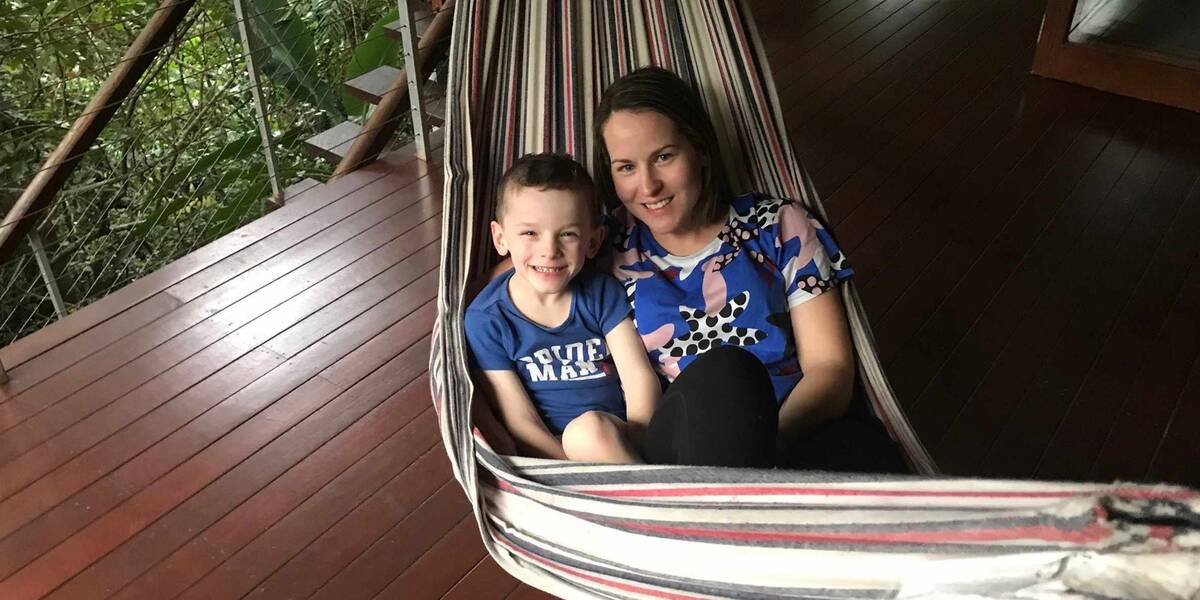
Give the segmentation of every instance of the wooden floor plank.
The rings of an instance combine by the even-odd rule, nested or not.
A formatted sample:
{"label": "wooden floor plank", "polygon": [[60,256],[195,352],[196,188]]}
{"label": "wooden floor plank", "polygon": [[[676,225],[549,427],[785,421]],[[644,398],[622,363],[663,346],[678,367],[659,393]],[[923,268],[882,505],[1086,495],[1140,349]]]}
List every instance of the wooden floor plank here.
{"label": "wooden floor plank", "polygon": [[416,600],[434,600],[440,598],[466,576],[473,566],[487,555],[482,543],[478,526],[473,516],[469,514],[423,556],[415,562],[375,596],[376,599],[409,598]]}
{"label": "wooden floor plank", "polygon": [[[189,302],[198,296],[197,290],[225,295],[231,290],[253,291],[248,285],[250,279],[257,277],[257,281],[271,281],[261,276],[267,271],[276,277],[286,273],[281,267],[310,255],[289,250],[297,243],[313,249],[322,241],[337,237],[336,231],[369,218],[368,208],[375,206],[386,207],[390,204],[378,204],[386,195],[399,192],[406,198],[416,199],[409,192],[428,188],[440,179],[440,175],[416,177],[416,173],[424,170],[410,167],[411,174],[394,173],[377,179],[323,205],[298,219],[287,221],[284,226],[263,230],[268,234],[255,241],[255,231],[243,236],[255,243],[234,245],[225,249],[234,251],[224,258],[211,260],[185,277],[183,272],[159,281],[165,294],[178,304]],[[102,324],[53,348],[37,361],[37,369],[21,377],[21,383],[11,388],[16,393],[58,375],[57,379],[78,386],[91,382],[87,369],[81,371],[77,363],[96,356],[98,348],[126,345],[126,340],[113,337],[114,332],[123,330],[126,338],[129,332],[162,325],[154,312],[146,312],[140,305],[113,318],[122,329],[113,330]],[[0,425],[10,420],[0,404]],[[230,237],[242,238],[241,230]],[[110,365],[120,365],[113,359],[108,359]],[[263,218],[274,218],[279,210]]]}
{"label": "wooden floor plank", "polygon": [[949,66],[980,50],[990,38],[983,34],[985,28],[1004,22],[1012,7],[1010,3],[997,1],[972,3],[971,7],[980,11],[965,11],[947,25],[945,35],[922,36],[902,52],[897,54],[815,112],[811,110],[797,113],[792,120],[804,129],[791,131],[793,146],[800,161],[810,168],[815,168],[837,148],[842,148],[852,141],[845,134],[849,128],[870,136],[875,122],[904,99],[917,92],[941,85]]}
{"label": "wooden floor plank", "polygon": [[[210,431],[213,424],[242,413],[238,410],[222,415],[226,408],[210,414],[210,409],[224,402],[236,401],[248,391],[239,390],[284,362],[285,357],[259,348],[235,369],[227,369],[220,377],[206,381],[71,461],[4,502],[0,520],[7,533],[28,519],[95,481],[139,453],[171,435],[182,427],[182,432],[200,425],[189,423],[197,417],[210,420],[207,427]],[[412,310],[408,294],[398,294],[376,306],[337,333],[337,340],[367,340],[372,330],[355,325],[365,320],[376,319],[374,326],[390,323]],[[200,441],[194,433],[186,437],[189,448]],[[150,472],[144,469],[135,473],[138,478]],[[258,401],[248,404],[240,404],[241,409],[255,405]],[[264,392],[263,384],[258,382],[258,393]],[[424,278],[430,279],[434,276],[428,271]]]}
{"label": "wooden floor plank", "polygon": [[[120,554],[138,553],[139,549],[127,544],[114,553],[116,568],[106,568],[101,562],[95,566],[96,576],[88,577],[88,571],[71,583],[85,593],[89,589],[116,589],[129,580],[128,574],[148,565],[154,566],[140,574],[121,592],[124,597],[172,597],[179,594],[302,505],[313,506],[324,495],[343,495],[355,503],[370,495],[377,486],[408,466],[430,448],[438,439],[436,424],[427,392],[428,380],[422,377],[411,382],[254,495],[208,527],[168,533],[176,535],[189,534],[194,536],[163,560],[155,562],[164,545],[160,537],[154,540],[154,549],[143,543],[140,556],[120,558]],[[225,588],[214,592],[214,596],[236,598]]]}
{"label": "wooden floor plank", "polygon": [[[341,389],[324,379],[309,380],[341,357],[330,353],[330,345],[313,346],[219,404],[137,457],[77,494],[71,503],[60,504],[37,518],[0,542],[0,572],[7,573],[18,563],[22,564],[101,515],[116,503],[122,501],[177,465],[219,437],[226,444],[225,433],[244,426],[246,419],[263,419],[256,413],[270,407],[275,399],[288,396],[303,382],[320,390]],[[437,258],[434,254],[423,261],[419,256],[402,261],[387,272],[397,272],[394,277],[377,279],[376,285],[360,288],[361,293],[344,296],[339,301],[347,299],[363,303],[364,307],[379,305],[379,300],[394,294],[410,308],[393,313],[398,318],[431,300],[436,272],[429,270]],[[354,348],[366,341],[353,339],[339,331],[337,340],[348,348]],[[363,309],[354,310],[350,303],[344,321],[356,315]],[[380,319],[369,311],[361,318]],[[403,293],[395,294],[403,286]]]}
{"label": "wooden floor plank", "polygon": [[[1154,126],[1154,115],[1148,113],[1135,133],[1139,150],[1126,168],[1119,171],[1115,180],[1104,176],[1096,179],[1099,185],[1082,193],[1078,211],[1065,214],[1048,229],[1044,243],[1034,244],[1028,262],[1040,264],[1023,266],[1021,270],[1039,273],[1038,281],[1024,280],[1028,287],[1001,289],[994,304],[1009,310],[1025,304],[1026,309],[1013,311],[1017,323],[999,356],[992,363],[984,379],[979,382],[945,435],[934,447],[939,460],[945,458],[944,468],[953,473],[966,473],[982,467],[982,455],[996,437],[995,425],[1002,422],[1012,404],[1029,383],[1063,326],[1061,315],[1069,310],[1074,298],[1070,297],[1071,284],[1111,259],[1113,246],[1108,239],[1119,235],[1138,199],[1143,197],[1160,176],[1166,157],[1153,151],[1154,140],[1163,131]],[[1036,299],[1027,303],[1007,302],[1012,294]]]}
{"label": "wooden floor plank", "polygon": [[801,40],[807,37],[812,30],[829,25],[831,20],[838,18],[844,23],[852,21],[854,17],[839,16],[851,6],[871,2],[877,3],[883,0],[818,0],[799,6],[800,11],[781,3],[759,3],[747,8],[751,11],[764,47],[769,56],[781,51],[786,54],[794,54]]}
{"label": "wooden floor plank", "polygon": [[[347,256],[328,256],[329,261],[313,264],[324,271],[309,270],[314,279],[333,270],[340,274],[322,280],[314,287],[285,301],[277,315],[285,315],[283,321],[255,316],[263,310],[248,299],[248,317],[231,319],[224,324],[231,326],[250,318],[254,320],[177,367],[170,369],[133,393],[119,399],[56,437],[50,447],[24,456],[0,468],[5,477],[1,489],[17,489],[70,459],[134,420],[160,407],[178,406],[175,390],[184,388],[192,382],[200,380],[265,339],[270,341],[263,348],[278,356],[289,357],[306,345],[303,341],[313,339],[314,331],[302,328],[286,331],[291,325],[287,320],[330,311],[329,305],[340,289],[348,289],[392,264],[399,258],[420,248],[428,248],[427,253],[435,251],[431,245],[440,231],[439,222],[429,218],[409,231],[402,230],[412,224],[397,221],[382,229],[383,239],[400,234],[367,254],[363,252],[381,240],[368,240],[363,249],[347,244]],[[169,419],[155,424],[162,430],[170,431],[169,420],[195,411],[169,410],[158,418]],[[344,270],[345,264],[355,264],[354,270]],[[193,373],[185,374],[182,369],[192,368]],[[185,339],[178,345],[186,347],[189,342]],[[309,332],[302,337],[296,332]]]}
{"label": "wooden floor plank", "polygon": [[[91,347],[95,342],[83,333],[113,316],[121,313],[177,282],[261,240],[345,196],[382,178],[391,174],[391,168],[383,165],[368,167],[323,188],[319,194],[305,194],[297,202],[289,204],[239,229],[235,235],[228,235],[175,261],[163,268],[73,313],[72,318],[58,321],[0,350],[0,357],[16,377],[21,375],[20,365],[68,341],[82,348]],[[84,354],[86,350],[78,351],[63,349],[62,354]],[[414,168],[422,168],[413,160]]]}
{"label": "wooden floor plank", "polygon": [[[1107,434],[1118,420],[1121,403],[1139,378],[1132,375],[1145,358],[1152,354],[1155,340],[1190,271],[1200,258],[1200,239],[1193,233],[1200,229],[1200,181],[1195,181],[1178,218],[1171,226],[1142,279],[1137,282],[1135,296],[1123,313],[1120,322],[1084,381],[1073,395],[1070,406],[1035,465],[1035,472],[1039,477],[1063,479],[1078,475],[1082,465],[1090,465],[1098,454]],[[1177,403],[1180,409],[1187,411],[1196,395],[1184,396]],[[1193,467],[1184,479],[1182,470],[1174,481],[1194,481],[1198,474]],[[1168,461],[1185,455],[1174,447],[1163,456]],[[1181,269],[1180,265],[1194,265],[1188,269]]]}
{"label": "wooden floor plank", "polygon": [[[905,377],[905,368],[927,372],[928,365],[935,368],[929,378],[909,388],[909,416],[918,424],[926,444],[933,444],[941,439],[1003,345],[1010,337],[1018,319],[1038,296],[1029,292],[1048,281],[1056,257],[1066,255],[1081,217],[1069,218],[1087,210],[1090,201],[1110,188],[1132,159],[1140,144],[1117,137],[1110,139],[1113,132],[1101,130],[1077,148],[1083,151],[1073,164],[1064,162],[1063,179],[1050,179],[1005,222],[998,236],[989,243],[982,259],[975,261],[965,279],[978,284],[961,290],[975,301],[961,322],[963,334],[956,327],[946,340],[941,360],[925,366],[898,360],[891,372]],[[1081,179],[1074,176],[1080,165],[1085,172]],[[1124,115],[1115,115],[1118,127]],[[1005,299],[1002,303],[991,302],[997,297]],[[1090,152],[1094,149],[1100,152],[1098,158]]]}
{"label": "wooden floor plank", "polygon": [[[934,101],[932,107],[919,118],[883,126],[876,139],[880,141],[872,153],[845,154],[813,170],[814,182],[824,197],[831,221],[835,227],[894,176],[904,176],[910,163],[922,161],[927,164],[946,153],[951,145],[967,136],[998,107],[1010,105],[1028,86],[1023,66],[1012,62],[1012,57],[1001,53],[992,57],[993,61],[986,66],[973,71]],[[859,157],[871,157],[864,163]]]}
{"label": "wooden floor plank", "polygon": [[[902,344],[904,348],[889,363],[893,386],[915,407],[921,391],[992,298],[996,279],[992,274],[1020,256],[1012,253],[1030,242],[1012,237],[1015,232],[1026,231],[1031,237],[1048,216],[1039,216],[1053,211],[1059,200],[1067,196],[1104,148],[1128,114],[1125,104],[1111,103],[1076,136],[1071,122],[1036,153],[1004,184],[969,201],[957,203],[961,210],[930,216],[931,226],[919,228],[890,250],[911,257],[918,265],[929,265],[912,277],[911,288],[940,287],[946,290],[945,299],[923,322],[919,331],[908,338],[894,340],[887,345]],[[891,289],[901,289],[906,282],[900,269],[894,269],[863,286],[891,284]],[[1004,230],[1009,221],[1016,226]]]}
{"label": "wooden floor plank", "polygon": [[[147,276],[72,313],[72,318],[61,320],[1,350],[6,364],[15,367],[54,348],[55,358],[39,369],[55,366],[59,359],[91,352],[103,346],[103,337],[98,340],[89,333],[95,325],[123,312],[178,282],[198,274],[210,266],[237,253],[306,218],[343,198],[372,185],[378,186],[381,178],[391,178],[385,186],[394,188],[425,175],[425,167],[415,161],[406,161],[406,168],[396,169],[389,166],[371,167],[325,186],[319,192],[307,193],[296,201],[238,229],[235,235],[227,235]],[[59,349],[65,342],[71,346]],[[19,375],[19,368],[12,368]]]}
{"label": "wooden floor plank", "polygon": [[455,482],[448,482],[415,511],[393,527],[353,561],[313,594],[312,598],[346,600],[372,597],[387,586],[394,578],[418,560],[454,527],[468,515],[469,507],[461,490]]}
{"label": "wooden floor plank", "polygon": [[[180,393],[187,394],[188,386],[201,381],[256,346],[260,340],[280,336],[284,338],[266,349],[286,358],[296,351],[283,342],[296,334],[283,333],[291,324],[256,316],[252,321],[140,387],[85,417],[60,433],[40,451],[28,453],[0,468],[5,477],[2,490],[11,493],[75,456],[144,415],[163,406],[179,405],[175,400]],[[437,234],[437,222],[430,222],[428,227],[413,230],[412,235],[396,239],[368,254],[359,263],[364,270],[355,278],[369,273],[373,267],[369,262],[386,263],[390,251],[404,252],[430,244]],[[354,277],[334,277],[320,284],[307,294],[294,297],[286,302],[289,318],[299,318],[320,310],[322,305],[332,300],[322,293],[354,284]],[[188,341],[186,337],[179,345],[186,346]],[[375,272],[381,271],[381,266],[374,266]]]}
{"label": "wooden floor plank", "polygon": [[[382,401],[396,385],[403,385],[420,374],[428,351],[428,338],[399,340],[400,345],[415,344],[356,386],[346,391],[316,376],[160,479],[27,566],[3,584],[19,591],[32,584],[52,589],[63,582],[54,581],[65,571],[73,573],[69,583],[54,591],[54,596],[65,598],[88,597],[93,589],[115,590],[209,525]],[[421,324],[416,322],[410,335],[423,334]]]}
{"label": "wooden floor plank", "polygon": [[[836,0],[815,8],[811,13],[795,14],[795,9],[780,11],[786,13],[773,18],[755,13],[771,64],[776,74],[777,89],[791,84],[790,77],[795,76],[797,71],[811,68],[812,61],[803,57],[823,45],[831,46],[840,40],[827,41],[833,36],[844,30],[857,19],[881,4],[886,0]],[[854,38],[843,33],[840,43],[844,44]],[[760,28],[767,24],[767,29]]]}
{"label": "wooden floor plank", "polygon": [[894,33],[840,70],[791,106],[789,112],[806,115],[819,113],[836,99],[862,84],[863,80],[890,63],[902,63],[923,56],[927,50],[944,44],[947,37],[980,10],[990,5],[985,2],[961,3],[936,2],[910,19]]}
{"label": "wooden floor plank", "polygon": [[[976,190],[1004,190],[1010,193],[988,194],[995,202],[1012,203],[1022,195],[1015,185],[1035,183],[1048,170],[1099,106],[1058,86],[1048,86],[1039,93],[1027,94],[1022,117],[1006,110],[993,115],[978,132],[980,138],[995,141],[993,147],[977,143],[961,145],[954,153],[954,157],[931,173],[898,208],[866,236],[864,244],[871,252],[855,252],[855,265],[869,272],[889,269],[884,252],[903,249],[915,264],[932,260],[938,251],[971,220]],[[865,280],[860,288],[870,300],[869,310],[881,339],[879,354],[886,365],[894,360],[902,342],[911,338],[948,296],[952,283],[970,267],[966,256],[958,256],[921,272],[922,282],[883,274]],[[989,129],[1011,125],[1007,133],[989,136]]]}
{"label": "wooden floor plank", "polygon": [[870,8],[809,50],[801,52],[799,56],[776,70],[775,75],[781,104],[785,112],[790,112],[795,104],[812,93],[822,84],[888,38],[918,15],[931,7],[934,3],[927,0],[886,0],[882,2],[862,4],[861,8]]}
{"label": "wooden floor plank", "polygon": [[1200,487],[1200,477],[1197,473],[1195,457],[1198,453],[1195,424],[1200,422],[1200,395],[1200,357],[1193,362],[1187,384],[1180,393],[1166,429],[1153,456],[1147,478],[1156,481],[1186,482],[1195,487]]}
{"label": "wooden floor plank", "polygon": [[502,600],[521,583],[503,570],[496,561],[489,556],[484,556],[469,573],[443,596],[443,600]]}
{"label": "wooden floor plank", "polygon": [[557,597],[526,584],[522,583],[512,592],[505,598],[508,600],[551,600]]}
{"label": "wooden floor plank", "polygon": [[[268,244],[256,245],[206,269],[206,273],[221,273],[182,282],[166,291],[187,305],[121,339],[113,351],[92,354],[0,407],[0,426],[9,429],[55,404],[57,399],[87,397],[86,405],[94,409],[104,406],[102,400],[147,379],[132,377],[133,373],[157,373],[181,360],[181,355],[205,347],[190,343],[181,348],[170,346],[148,352],[198,324],[208,324],[207,335],[220,335],[220,318],[213,318],[214,312],[231,308],[240,301],[242,307],[250,306],[266,311],[274,304],[263,304],[263,297],[274,298],[280,289],[292,289],[293,281],[279,281],[296,269],[334,248],[351,236],[368,229],[414,200],[407,197],[400,203],[386,200],[392,193],[401,194],[403,190],[389,192],[382,189],[337,206],[344,212],[344,220],[333,214],[326,214],[333,222],[316,219],[306,223],[311,229],[296,227],[285,231],[291,235],[275,240],[284,247],[275,249]],[[106,385],[98,382],[107,374],[114,374]],[[298,242],[300,246],[292,250],[291,242]],[[0,438],[5,441],[10,434],[6,431]]]}
{"label": "wooden floor plank", "polygon": [[[1200,356],[1200,269],[1193,268],[1175,300],[1167,317],[1138,370],[1135,382],[1116,414],[1104,443],[1088,474],[1091,479],[1107,480],[1124,477],[1145,478],[1162,436],[1146,436],[1145,432],[1165,432],[1182,392],[1186,388],[1192,366]],[[1194,443],[1190,453],[1194,460],[1193,467],[1200,463]],[[1200,483],[1200,473],[1194,472],[1186,481]],[[1184,401],[1197,402],[1196,396]]]}
{"label": "wooden floor plank", "polygon": [[[1102,266],[1083,266],[1091,272],[1078,275],[1067,294],[1072,299],[1055,318],[1066,324],[1051,345],[1032,382],[1020,396],[1011,400],[1009,412],[991,449],[983,460],[988,473],[998,476],[1020,476],[1027,473],[1030,464],[1036,464],[1070,406],[1070,401],[1096,363],[1115,354],[1123,355],[1119,362],[1109,364],[1118,369],[1141,362],[1149,353],[1135,351],[1137,345],[1130,336],[1114,337],[1114,333],[1130,331],[1120,328],[1121,318],[1153,272],[1154,256],[1180,212],[1189,191],[1200,174],[1200,153],[1193,147],[1188,155],[1195,130],[1176,139],[1177,143],[1165,152],[1180,157],[1166,166],[1156,183],[1139,200],[1119,238],[1104,240],[1114,247],[1108,260],[1101,259]],[[1142,327],[1156,329],[1166,314],[1148,315],[1140,312],[1136,315]],[[1168,414],[1178,392],[1168,392],[1170,399],[1163,398],[1160,404]],[[1148,465],[1155,444],[1152,440],[1142,452]],[[1119,446],[1122,455],[1137,456],[1134,447]],[[1085,476],[1081,467],[1071,478]],[[1120,349],[1106,356],[1103,350]],[[1129,464],[1126,473],[1136,469]],[[1150,428],[1163,428],[1161,423]]]}
{"label": "wooden floor plank", "polygon": [[[314,593],[364,552],[437,492],[449,497],[455,492],[448,459],[439,445],[434,445],[413,465],[395,477],[364,502],[345,513],[344,517],[322,531],[309,532],[307,527],[281,529],[256,541],[248,549],[260,548],[267,553],[265,557],[243,562],[227,561],[219,572],[220,576],[206,578],[192,595],[197,598],[210,597],[209,588],[229,585],[232,594],[251,589],[255,598],[306,597]],[[276,540],[285,544],[281,550],[274,550]],[[335,508],[330,508],[329,517],[336,519]],[[208,580],[227,578],[229,583]]]}
{"label": "wooden floor plank", "polygon": [[[343,433],[304,461],[126,586],[117,598],[142,598],[158,594],[169,598],[187,592],[209,597],[240,597],[253,589],[260,579],[246,580],[249,572],[261,579],[301,549],[327,527],[377,491],[379,487],[416,462],[437,443],[437,430],[428,399],[428,379],[419,378],[379,406],[365,419]],[[415,406],[422,412],[410,420],[401,418]],[[352,460],[357,461],[343,470],[329,467]]]}

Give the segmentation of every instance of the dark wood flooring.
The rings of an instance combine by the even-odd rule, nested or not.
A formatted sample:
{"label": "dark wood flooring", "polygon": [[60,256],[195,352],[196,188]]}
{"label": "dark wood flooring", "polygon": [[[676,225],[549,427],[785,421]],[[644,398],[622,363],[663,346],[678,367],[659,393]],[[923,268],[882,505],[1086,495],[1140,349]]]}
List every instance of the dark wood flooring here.
{"label": "dark wood flooring", "polygon": [[[441,170],[400,153],[329,185],[312,188],[283,208],[0,351],[13,380],[0,388],[0,598],[536,598],[544,595],[513,580],[487,557],[437,438],[426,370],[440,229]],[[1064,478],[1161,479],[1197,484],[1197,442],[1188,425],[1200,422],[1200,153],[1198,116],[1027,75],[1041,7],[1035,0],[816,0],[805,2],[752,0],[797,149],[827,203],[835,231],[854,263],[891,380],[935,456],[950,473]]]}
{"label": "dark wood flooring", "polygon": [[402,152],[333,183],[305,191],[287,206],[3,350],[12,380],[0,388],[0,598],[412,598],[538,597],[487,558],[466,502],[452,475],[436,429],[426,369],[435,300],[441,217],[440,165],[427,165]]}
{"label": "dark wood flooring", "polygon": [[751,1],[771,63],[794,145],[828,207],[834,230],[855,268],[889,377],[923,440],[945,470],[951,474],[1079,479],[1148,479],[1200,484],[1200,359],[1200,115],[1032,76],[1029,69],[1044,2],[1036,0],[837,0],[790,2]]}

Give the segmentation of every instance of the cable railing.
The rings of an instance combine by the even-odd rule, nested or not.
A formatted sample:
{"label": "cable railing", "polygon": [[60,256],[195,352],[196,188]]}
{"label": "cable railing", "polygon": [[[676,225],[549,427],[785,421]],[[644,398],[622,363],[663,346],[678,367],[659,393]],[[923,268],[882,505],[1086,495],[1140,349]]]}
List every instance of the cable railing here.
{"label": "cable railing", "polygon": [[[383,64],[403,67],[401,42],[385,37],[383,25],[400,17],[396,3],[370,0],[131,0],[81,3],[32,20],[35,31],[0,31],[0,206],[7,216],[0,224],[0,346],[6,345],[253,220],[286,200],[286,187],[308,179],[327,180],[335,166],[304,152],[304,140],[346,119],[361,124],[385,119],[392,128],[409,129],[407,110],[387,115],[343,91],[341,82]],[[140,59],[142,63],[123,93],[104,95],[115,73]],[[150,26],[171,27],[152,43],[139,45]],[[97,128],[75,148],[62,149],[83,127]],[[382,148],[377,128],[365,127],[377,154]]]}

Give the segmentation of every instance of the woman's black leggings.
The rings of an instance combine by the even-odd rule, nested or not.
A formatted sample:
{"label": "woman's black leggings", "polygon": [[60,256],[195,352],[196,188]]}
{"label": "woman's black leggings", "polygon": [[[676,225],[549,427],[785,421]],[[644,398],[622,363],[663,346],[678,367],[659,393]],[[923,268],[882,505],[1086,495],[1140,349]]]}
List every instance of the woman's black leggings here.
{"label": "woman's black leggings", "polygon": [[783,443],[777,442],[778,408],[771,380],[765,368],[753,354],[735,346],[722,346],[698,356],[666,389],[661,402],[645,433],[642,450],[649,463],[740,467],[890,473],[909,472],[899,450],[878,420],[870,416],[844,416],[831,420],[800,439]]}

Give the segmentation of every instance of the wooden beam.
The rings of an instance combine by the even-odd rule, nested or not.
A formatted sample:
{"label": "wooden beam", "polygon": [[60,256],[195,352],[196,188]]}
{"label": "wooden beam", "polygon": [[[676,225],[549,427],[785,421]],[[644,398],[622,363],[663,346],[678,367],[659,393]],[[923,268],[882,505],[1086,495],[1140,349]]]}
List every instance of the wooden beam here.
{"label": "wooden beam", "polygon": [[1071,42],[1070,37],[1077,0],[1048,0],[1031,70],[1034,74],[1157,103],[1200,112],[1200,64],[1188,57],[1171,57],[1134,47],[1093,41],[1084,43]]}
{"label": "wooden beam", "polygon": [[[363,127],[362,131],[336,168],[332,177],[337,178],[373,160],[382,152],[390,138],[394,135],[399,117],[409,109],[409,98],[406,75],[402,71],[397,77],[390,90],[383,95],[376,109]],[[453,1],[446,1],[418,44],[417,57],[422,72],[428,72],[430,67],[448,50],[450,33],[453,22]]]}
{"label": "wooden beam", "polygon": [[0,261],[11,255],[29,229],[35,226],[64,184],[82,156],[93,144],[140,78],[181,23],[196,0],[163,0],[142,31],[130,46],[121,60],[56,148],[49,156],[0,224]]}

